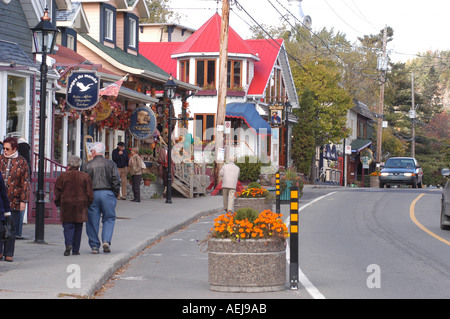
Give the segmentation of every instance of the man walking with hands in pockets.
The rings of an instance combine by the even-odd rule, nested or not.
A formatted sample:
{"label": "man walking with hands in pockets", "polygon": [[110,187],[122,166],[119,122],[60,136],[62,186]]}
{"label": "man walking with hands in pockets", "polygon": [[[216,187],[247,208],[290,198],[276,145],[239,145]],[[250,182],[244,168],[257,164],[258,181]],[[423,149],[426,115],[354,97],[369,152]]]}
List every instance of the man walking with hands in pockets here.
{"label": "man walking with hands in pockets", "polygon": [[109,253],[115,223],[116,215],[115,210],[117,202],[117,197],[120,191],[121,182],[116,164],[111,160],[105,159],[103,155],[105,150],[105,144],[98,142],[92,146],[92,157],[94,158],[85,165],[82,170],[88,173],[92,180],[94,195],[94,200],[88,209],[88,221],[86,225],[86,230],[90,245],[93,254],[98,254],[101,242],[98,237],[100,217],[102,221],[102,232],[101,236],[103,249],[104,253]]}
{"label": "man walking with hands in pockets", "polygon": [[236,189],[237,184],[240,172],[240,168],[234,163],[234,157],[230,157],[225,165],[224,164],[219,173],[222,178],[223,205],[226,212],[234,212],[234,205]]}

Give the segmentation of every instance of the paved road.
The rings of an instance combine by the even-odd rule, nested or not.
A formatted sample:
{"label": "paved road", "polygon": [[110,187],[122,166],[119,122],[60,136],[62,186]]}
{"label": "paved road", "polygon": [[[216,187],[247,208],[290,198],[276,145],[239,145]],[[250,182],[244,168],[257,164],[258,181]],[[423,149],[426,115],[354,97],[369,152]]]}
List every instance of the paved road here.
{"label": "paved road", "polygon": [[[109,281],[98,298],[154,298],[255,299],[307,299],[321,297],[333,299],[344,298],[450,298],[450,272],[447,267],[450,263],[449,245],[433,237],[418,226],[411,217],[411,204],[417,199],[413,212],[414,217],[425,228],[450,243],[450,232],[439,230],[439,191],[404,189],[308,189],[300,201],[300,207],[307,205],[300,213],[299,267],[312,286],[307,289],[301,284],[298,289],[266,294],[229,294],[209,291],[207,279],[207,254],[198,242],[207,235],[216,215],[211,215],[200,219],[181,230],[164,238],[141,253],[129,263]],[[288,205],[282,205],[282,213],[288,217]],[[312,200],[324,195],[328,195],[317,201]]]}
{"label": "paved road", "polygon": [[[213,224],[214,219],[222,213],[216,213],[202,218],[181,230],[166,237],[156,244],[145,250],[132,260],[107,283],[96,298],[178,298],[229,299],[231,294],[210,291],[208,281],[208,262],[206,248],[198,243],[207,235]],[[273,293],[248,293],[232,294],[231,298],[255,298],[288,299],[311,298],[304,289],[290,290],[288,286],[285,291]],[[320,196],[332,192],[336,188],[308,188],[299,202],[303,205]],[[286,219],[289,215],[289,205],[281,205],[281,211]]]}
{"label": "paved road", "polygon": [[416,202],[413,212],[419,222],[433,232],[449,241],[450,233],[439,229],[440,200],[440,192],[418,189],[350,189],[333,194],[303,210],[300,219],[301,228],[300,253],[300,266],[305,275],[325,298],[450,298],[450,272],[450,245],[436,239],[419,227],[411,218],[411,208],[413,201],[423,194]]}

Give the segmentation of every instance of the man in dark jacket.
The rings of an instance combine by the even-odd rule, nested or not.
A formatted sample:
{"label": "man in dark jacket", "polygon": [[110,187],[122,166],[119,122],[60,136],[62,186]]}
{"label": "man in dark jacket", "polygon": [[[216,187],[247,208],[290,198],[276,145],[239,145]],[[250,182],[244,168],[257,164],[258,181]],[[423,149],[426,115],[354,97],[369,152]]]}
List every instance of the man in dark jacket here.
{"label": "man in dark jacket", "polygon": [[94,200],[88,209],[88,220],[86,226],[86,230],[89,240],[89,244],[94,255],[99,253],[100,242],[98,236],[100,221],[100,217],[102,220],[102,244],[104,253],[109,253],[115,222],[116,215],[115,210],[117,202],[117,197],[120,191],[120,186],[121,182],[116,164],[112,161],[104,158],[105,144],[98,142],[94,144],[91,152],[93,159],[84,166],[83,170],[91,176],[94,193]]}
{"label": "man in dark jacket", "polygon": [[112,155],[112,159],[116,164],[118,168],[119,173],[121,180],[121,198],[122,200],[126,200],[127,194],[127,183],[128,161],[128,154],[126,150],[125,149],[125,145],[122,141],[117,144],[117,148],[113,150]]}

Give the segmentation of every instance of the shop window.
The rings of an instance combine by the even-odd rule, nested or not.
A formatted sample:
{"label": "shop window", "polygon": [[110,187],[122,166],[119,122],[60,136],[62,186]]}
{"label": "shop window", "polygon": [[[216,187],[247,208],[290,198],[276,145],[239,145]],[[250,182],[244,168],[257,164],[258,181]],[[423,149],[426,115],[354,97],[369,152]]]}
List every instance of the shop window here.
{"label": "shop window", "polygon": [[213,140],[214,140],[215,115],[216,114],[196,114],[195,117],[195,138],[203,142],[209,142]]}
{"label": "shop window", "polygon": [[26,101],[27,101],[26,96],[27,79],[25,77],[21,77],[12,75],[7,75],[7,111],[6,134],[13,133],[17,136],[25,136],[26,130],[26,110],[27,112]]}

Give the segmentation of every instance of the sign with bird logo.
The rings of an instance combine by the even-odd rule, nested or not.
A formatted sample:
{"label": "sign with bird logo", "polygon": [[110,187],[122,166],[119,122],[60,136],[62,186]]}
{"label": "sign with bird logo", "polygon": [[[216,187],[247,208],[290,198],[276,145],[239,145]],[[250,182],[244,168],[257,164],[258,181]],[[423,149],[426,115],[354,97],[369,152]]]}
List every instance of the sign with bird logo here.
{"label": "sign with bird logo", "polygon": [[74,71],[68,76],[67,80],[66,103],[72,108],[78,110],[87,110],[95,106],[99,101],[100,78],[95,71]]}

